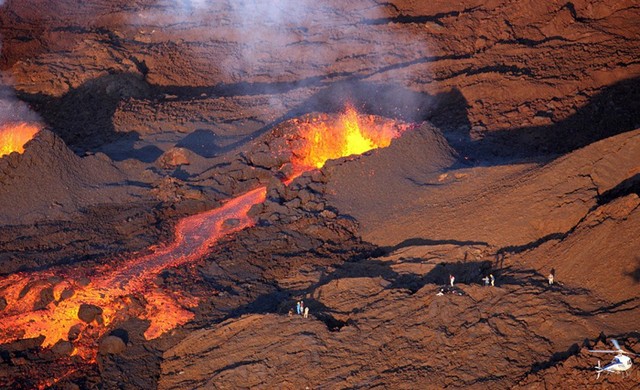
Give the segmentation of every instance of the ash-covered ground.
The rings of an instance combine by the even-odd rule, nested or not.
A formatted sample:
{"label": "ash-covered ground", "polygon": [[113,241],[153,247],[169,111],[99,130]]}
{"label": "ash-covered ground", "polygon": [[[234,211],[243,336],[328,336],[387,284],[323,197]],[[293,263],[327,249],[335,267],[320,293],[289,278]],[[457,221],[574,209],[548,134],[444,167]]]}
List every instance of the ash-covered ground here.
{"label": "ash-covered ground", "polygon": [[[640,8],[634,1],[514,2],[503,1],[417,2],[218,1],[147,0],[133,1],[7,0],[0,2],[1,67],[3,83],[1,122],[37,121],[43,128],[23,151],[0,158],[0,279],[52,270],[118,269],[128,259],[174,239],[174,227],[182,218],[212,209],[256,187],[267,186],[266,200],[248,212],[256,225],[219,239],[200,260],[165,269],[153,277],[148,288],[197,298],[192,320],[150,341],[143,336],[150,323],[132,314],[110,324],[99,324],[99,308],[78,313],[88,327],[106,328],[95,344],[97,360],[90,363],[73,353],[76,336],[45,349],[42,338],[21,339],[0,345],[0,387],[167,389],[212,388],[634,388],[640,386],[640,375],[635,367],[625,375],[596,375],[593,366],[610,360],[586,350],[610,348],[613,337],[628,351],[640,353],[640,56]],[[339,115],[348,103],[371,121],[404,123],[410,128],[386,148],[336,160],[283,184],[292,171],[288,142],[303,124]],[[40,291],[34,310],[61,303],[64,297],[47,288]],[[145,305],[145,296],[132,294],[128,314]],[[289,313],[301,299],[309,309],[309,318]],[[7,319],[8,300],[0,290],[0,321]],[[484,286],[483,277],[494,275],[496,286]],[[27,296],[39,286],[27,285],[19,296]],[[454,274],[454,288],[444,288]]]}

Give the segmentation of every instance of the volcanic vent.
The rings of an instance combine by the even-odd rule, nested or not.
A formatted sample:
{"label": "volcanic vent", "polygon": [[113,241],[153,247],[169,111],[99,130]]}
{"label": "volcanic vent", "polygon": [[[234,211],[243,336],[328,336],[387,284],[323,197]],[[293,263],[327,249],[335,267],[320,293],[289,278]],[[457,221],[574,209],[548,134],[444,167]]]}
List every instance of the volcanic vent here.
{"label": "volcanic vent", "polygon": [[323,167],[327,160],[365,153],[370,150],[389,146],[392,140],[398,137],[407,129],[408,125],[370,115],[360,116],[354,107],[348,105],[343,114],[332,120],[326,115],[316,116],[311,116],[308,121],[298,122],[296,136],[300,138],[300,144],[293,145],[292,150],[293,154],[292,163],[300,170]]}
{"label": "volcanic vent", "polygon": [[22,153],[24,152],[24,147],[27,142],[31,140],[40,129],[40,126],[35,124],[22,122],[24,123],[4,124],[0,129],[0,158],[13,152]]}

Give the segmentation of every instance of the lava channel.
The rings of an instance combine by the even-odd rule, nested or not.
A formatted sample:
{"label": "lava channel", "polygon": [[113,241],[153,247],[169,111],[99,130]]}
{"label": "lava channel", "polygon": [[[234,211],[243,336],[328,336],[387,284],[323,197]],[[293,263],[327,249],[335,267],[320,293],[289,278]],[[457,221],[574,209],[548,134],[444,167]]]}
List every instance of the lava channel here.
{"label": "lava channel", "polygon": [[[230,200],[220,208],[181,219],[175,229],[175,239],[171,244],[152,248],[152,253],[120,262],[116,265],[110,264],[98,267],[89,274],[81,268],[67,268],[29,273],[17,273],[0,280],[0,288],[7,307],[0,313],[0,343],[7,343],[18,339],[44,337],[42,347],[50,347],[60,340],[74,339],[75,353],[87,360],[93,361],[97,352],[93,342],[105,333],[111,324],[135,316],[149,321],[150,325],[145,334],[146,339],[153,339],[193,318],[193,314],[184,308],[196,306],[197,300],[178,296],[154,289],[152,279],[165,268],[178,266],[201,258],[219,238],[253,225],[253,220],[246,215],[251,207],[264,201],[267,188],[262,187]],[[83,305],[99,308],[100,313],[88,322],[78,318]],[[45,307],[37,309],[42,295],[49,290],[55,299]],[[140,306],[131,304],[132,297],[142,297],[146,303],[143,310],[134,311]]]}

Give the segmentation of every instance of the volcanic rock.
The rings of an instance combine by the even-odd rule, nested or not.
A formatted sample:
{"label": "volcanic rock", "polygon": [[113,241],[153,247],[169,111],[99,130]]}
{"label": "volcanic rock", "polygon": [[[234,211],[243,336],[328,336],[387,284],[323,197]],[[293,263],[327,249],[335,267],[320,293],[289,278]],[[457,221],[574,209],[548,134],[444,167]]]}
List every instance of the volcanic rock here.
{"label": "volcanic rock", "polygon": [[[634,238],[640,227],[640,199],[637,193],[633,193],[613,200],[596,208],[590,213],[567,235],[557,240],[551,240],[546,244],[516,256],[517,261],[526,263],[544,275],[553,269],[557,281],[568,285],[579,286],[597,294],[601,298],[620,303],[620,311],[624,307],[632,307],[637,298],[639,261],[637,253],[640,249],[640,243]],[[635,319],[622,317],[617,324],[632,323]]]}
{"label": "volcanic rock", "polygon": [[[362,222],[363,239],[379,245],[391,247],[422,238],[433,241],[474,242],[497,246],[521,246],[552,235],[570,231],[598,202],[598,196],[634,176],[639,168],[635,156],[640,155],[640,129],[601,141],[540,167],[534,164],[463,167],[450,169],[444,173],[437,170],[430,170],[428,162],[411,164],[422,156],[419,148],[406,151],[393,145],[362,161],[360,166],[346,164],[337,166],[330,172],[331,178],[328,192],[331,205]],[[372,173],[367,178],[356,173],[364,170]],[[425,152],[423,159],[428,160],[432,154]],[[397,164],[388,164],[391,160],[401,162]]]}
{"label": "volcanic rock", "polygon": [[52,348],[52,352],[57,355],[62,356],[69,356],[73,352],[74,348],[72,343],[67,341],[59,340]]}
{"label": "volcanic rock", "polygon": [[68,335],[68,339],[69,341],[73,341],[77,339],[80,335],[82,331],[82,326],[79,324],[72,326],[71,329],[69,331]]}
{"label": "volcanic rock", "polygon": [[70,213],[76,212],[81,208],[107,201],[119,196],[124,200],[131,188],[108,187],[107,183],[124,182],[125,176],[107,160],[94,156],[81,159],[70,151],[61,139],[48,130],[42,130],[26,146],[24,154],[8,159],[0,159],[0,201],[4,204],[12,204],[0,211],[2,219],[5,224],[27,223],[44,218],[67,219]]}
{"label": "volcanic rock", "polygon": [[91,304],[86,304],[84,303],[80,305],[78,312],[78,318],[87,323],[90,323],[95,320],[98,316],[102,314],[103,310],[99,307]]}
{"label": "volcanic rock", "polygon": [[65,382],[63,389],[66,390],[80,390],[80,387],[76,384],[72,382],[67,382],[66,384]]}
{"label": "volcanic rock", "polygon": [[53,293],[53,289],[51,288],[45,288],[41,290],[40,291],[40,299],[36,302],[34,306],[36,310],[42,309],[46,307],[48,305],[55,300]]}
{"label": "volcanic rock", "polygon": [[[436,296],[433,288],[428,286],[411,296],[400,290],[381,288],[379,281],[358,280],[376,288],[350,294],[348,289],[341,290],[344,297],[338,302],[323,292],[326,297],[323,303],[332,303],[331,313],[342,312],[350,314],[351,325],[343,326],[339,332],[330,332],[324,323],[314,319],[271,315],[252,315],[224,323],[215,329],[198,331],[167,352],[159,385],[161,389],[181,388],[193,382],[198,387],[228,385],[278,387],[329,386],[347,383],[355,387],[365,383],[369,385],[399,386],[420,381],[427,388],[478,385],[477,375],[490,376],[529,368],[532,361],[525,361],[518,353],[506,352],[499,346],[518,338],[524,338],[531,342],[532,354],[546,354],[547,346],[539,340],[538,331],[550,335],[544,326],[534,325],[526,330],[519,328],[516,322],[535,315],[542,300],[534,298],[537,293],[517,292],[513,289],[489,291],[477,286],[470,291],[476,298],[454,295]],[[453,379],[437,368],[450,363],[460,371]],[[561,314],[563,305],[544,303],[549,316]],[[491,308],[504,299],[522,307],[513,309]],[[443,344],[443,354],[424,354],[432,344]],[[465,353],[472,353],[477,357],[473,365],[466,364]],[[510,382],[505,378],[493,380],[499,387],[509,387]],[[553,337],[559,337],[570,328],[553,331]],[[307,368],[298,372],[290,368],[301,364]],[[478,304],[473,301],[480,297],[484,298]],[[452,364],[450,356],[459,357]],[[462,341],[464,349],[456,347]],[[243,362],[236,366],[229,362]],[[425,371],[429,372],[427,385]]]}
{"label": "volcanic rock", "polygon": [[[539,371],[529,374],[515,388],[528,389],[539,388],[543,386],[548,388],[552,387],[563,386],[574,388],[588,388],[594,386],[594,379],[602,388],[633,389],[640,379],[640,375],[635,369],[625,375],[608,374],[603,373],[599,379],[586,375],[575,375],[576,371],[584,370],[584,367],[594,366],[599,359],[603,363],[611,361],[607,358],[601,359],[588,352],[589,349],[609,349],[612,345],[599,341],[593,344],[587,343],[581,348],[574,348],[563,353],[558,353],[559,359],[541,367]],[[638,345],[638,336],[620,340],[626,347],[635,350]]]}
{"label": "volcanic rock", "polygon": [[69,288],[65,289],[64,289],[60,295],[60,301],[71,298],[75,293],[73,289]]}
{"label": "volcanic rock", "polygon": [[11,352],[26,351],[37,348],[37,347],[41,346],[45,339],[44,335],[39,337],[28,339],[23,339],[15,341],[15,342],[3,345],[2,350]]}
{"label": "volcanic rock", "polygon": [[160,156],[157,162],[158,166],[164,169],[169,169],[174,168],[181,165],[186,165],[190,164],[190,158],[191,152],[183,148],[172,148]]}
{"label": "volcanic rock", "polygon": [[103,338],[100,342],[99,349],[99,353],[104,354],[118,354],[122,352],[126,349],[126,345],[124,341],[119,337],[110,335]]}
{"label": "volcanic rock", "polygon": [[[555,363],[554,356],[568,356],[583,339],[574,335],[621,334],[634,328],[634,317],[627,314],[637,305],[634,255],[638,250],[631,235],[638,231],[635,217],[639,208],[635,175],[637,164],[632,157],[638,144],[638,131],[607,139],[542,166],[530,164],[525,171],[508,167],[458,167],[444,142],[444,159],[413,166],[409,163],[419,157],[393,150],[402,140],[367,156],[333,163],[324,169],[329,193],[338,210],[365,210],[361,196],[386,196],[388,210],[403,209],[402,216],[411,215],[408,200],[400,194],[384,195],[382,188],[397,172],[399,190],[412,191],[415,200],[430,193],[415,178],[430,181],[454,193],[477,192],[477,185],[470,184],[474,171],[488,170],[480,176],[486,179],[503,170],[497,178],[507,192],[552,181],[548,178],[592,177],[593,181],[585,187],[585,193],[542,185],[542,191],[566,191],[558,199],[575,196],[590,205],[562,235],[550,235],[528,245],[498,246],[503,242],[518,242],[519,232],[504,231],[499,241],[430,240],[428,236],[409,236],[397,245],[385,247],[386,256],[345,263],[301,285],[302,276],[283,278],[282,285],[309,286],[304,301],[311,309],[311,320],[281,315],[246,315],[194,333],[165,353],[159,388],[204,387],[229,385],[279,387],[358,385],[401,387],[408,383],[423,383],[426,388],[486,386],[487,380],[500,389],[520,385],[518,372],[531,372],[531,367],[546,367]],[[492,208],[470,207],[480,200],[469,195],[468,220],[486,220],[485,214],[507,206],[491,197],[525,203],[528,198],[500,196],[499,192],[486,192]],[[449,222],[438,227],[439,220],[415,214],[416,220],[424,219],[423,226],[449,232],[448,238],[471,227]],[[437,294],[450,275],[455,273],[459,294]],[[385,237],[397,237],[401,222],[388,218]],[[481,287],[482,277],[492,273],[496,278],[496,287]],[[560,282],[548,287],[546,275],[553,268]],[[539,383],[544,371],[532,372],[526,383]],[[358,213],[362,231],[376,224]],[[527,344],[527,353],[503,347],[519,343]],[[607,272],[609,277],[594,284],[593,275]],[[396,164],[384,164],[385,159],[397,160],[402,169],[395,170]],[[301,363],[307,368],[301,373],[290,370]],[[486,230],[469,231],[469,237],[481,236]],[[438,344],[439,354],[423,353]],[[451,355],[456,357],[451,368],[456,375],[442,368],[451,366]],[[363,171],[374,172],[366,179],[357,174]],[[611,285],[620,285],[626,293],[610,289]],[[584,267],[596,263],[611,269]],[[422,213],[432,212],[423,206],[414,208]],[[592,262],[593,256],[612,260]],[[356,182],[352,187],[345,185],[349,179]],[[295,195],[294,185],[287,196]],[[293,303],[284,304],[285,312]]]}

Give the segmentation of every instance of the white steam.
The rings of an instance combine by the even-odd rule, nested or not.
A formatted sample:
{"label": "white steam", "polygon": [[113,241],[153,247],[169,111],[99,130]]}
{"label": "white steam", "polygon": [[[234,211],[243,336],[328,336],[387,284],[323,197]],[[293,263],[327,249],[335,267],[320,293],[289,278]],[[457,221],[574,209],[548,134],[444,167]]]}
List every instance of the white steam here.
{"label": "white steam", "polygon": [[[39,115],[32,111],[28,105],[16,97],[13,85],[14,85],[12,77],[4,72],[0,72],[0,127],[6,123],[25,122],[41,122]],[[2,37],[0,34],[0,53],[2,53]],[[0,7],[4,5],[5,0],[0,0]]]}
{"label": "white steam", "polygon": [[17,98],[13,89],[6,75],[3,75],[0,79],[1,83],[0,88],[0,126],[7,123],[26,122],[40,122],[40,117],[35,112],[31,110],[27,104]]}
{"label": "white steam", "polygon": [[356,74],[365,76],[402,61],[397,54],[413,59],[428,54],[424,42],[417,42],[405,32],[390,25],[364,26],[366,20],[382,19],[386,16],[384,8],[359,5],[327,6],[325,2],[310,0],[286,0],[252,1],[233,1],[230,5],[233,28],[238,39],[239,50],[225,63],[225,68],[243,74],[274,79],[290,79],[293,74],[299,79],[342,73]]}
{"label": "white steam", "polygon": [[[171,34],[172,29],[177,28],[175,38],[193,42],[196,37],[187,35],[190,29],[202,34],[196,38],[211,45],[210,55],[216,59],[211,74],[213,85],[217,74],[225,74],[224,83],[255,82],[286,82],[346,74],[356,75],[361,78],[372,76],[381,82],[392,77],[397,84],[407,76],[403,65],[430,56],[425,40],[416,39],[415,32],[403,26],[383,22],[389,15],[387,6],[371,0],[361,0],[354,3],[311,0],[231,0],[216,2],[204,0],[157,0],[156,7],[138,14],[141,19],[133,22],[146,25],[146,30],[172,25],[166,32]],[[165,9],[161,16],[158,9]]]}
{"label": "white steam", "polygon": [[[167,14],[159,16],[156,9],[146,14],[144,24],[153,23],[158,27],[171,24],[179,27],[175,31],[182,36],[171,39],[187,43],[180,48],[195,62],[208,61],[207,84],[258,85],[264,93],[270,94],[272,107],[282,107],[281,95],[278,91],[278,85],[283,83],[288,86],[303,85],[322,88],[346,81],[391,84],[398,88],[384,89],[384,96],[367,96],[391,107],[404,106],[399,111],[414,112],[417,119],[424,112],[425,98],[409,90],[409,86],[418,84],[415,80],[425,80],[430,53],[424,32],[424,26],[389,22],[388,17],[397,16],[397,11],[386,3],[367,0],[352,2],[305,0],[231,0],[216,2],[201,0],[158,0],[167,10]],[[196,38],[188,31],[197,31],[202,34]],[[339,96],[332,100],[339,105]],[[196,48],[191,53],[188,45]],[[203,44],[209,48],[202,49]]]}

